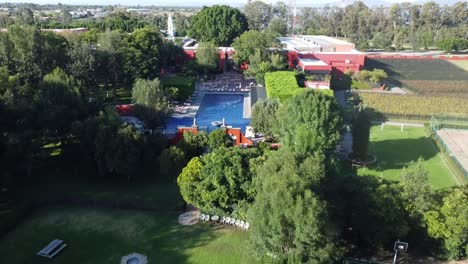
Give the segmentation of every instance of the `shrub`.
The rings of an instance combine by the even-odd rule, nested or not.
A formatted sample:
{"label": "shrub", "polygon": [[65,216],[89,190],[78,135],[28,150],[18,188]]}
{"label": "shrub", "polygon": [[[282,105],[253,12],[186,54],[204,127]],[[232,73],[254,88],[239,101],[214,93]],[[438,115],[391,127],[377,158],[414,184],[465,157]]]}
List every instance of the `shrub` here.
{"label": "shrub", "polygon": [[300,93],[305,90],[300,88],[297,82],[295,72],[289,71],[279,71],[277,72],[270,72],[265,74],[265,80],[266,90],[268,98],[277,98],[283,102],[291,97]]}

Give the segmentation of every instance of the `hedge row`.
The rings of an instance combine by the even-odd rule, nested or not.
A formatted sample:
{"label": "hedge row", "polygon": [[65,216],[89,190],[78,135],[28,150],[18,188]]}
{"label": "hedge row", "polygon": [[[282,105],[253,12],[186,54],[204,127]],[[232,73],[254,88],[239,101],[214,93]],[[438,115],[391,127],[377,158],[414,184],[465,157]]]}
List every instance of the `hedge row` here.
{"label": "hedge row", "polygon": [[289,71],[278,71],[276,72],[269,72],[265,74],[265,83],[267,95],[268,98],[279,98],[283,102],[293,96],[303,92],[305,89],[299,87],[296,79],[295,72]]}

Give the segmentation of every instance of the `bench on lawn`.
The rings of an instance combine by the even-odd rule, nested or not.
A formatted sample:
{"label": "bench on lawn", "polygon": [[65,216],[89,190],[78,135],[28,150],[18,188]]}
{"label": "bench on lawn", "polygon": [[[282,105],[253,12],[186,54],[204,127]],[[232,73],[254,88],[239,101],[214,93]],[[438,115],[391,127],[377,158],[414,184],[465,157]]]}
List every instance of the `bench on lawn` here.
{"label": "bench on lawn", "polygon": [[68,245],[66,244],[65,244],[63,240],[55,239],[40,251],[37,254],[37,255],[49,258],[50,260],[64,248]]}

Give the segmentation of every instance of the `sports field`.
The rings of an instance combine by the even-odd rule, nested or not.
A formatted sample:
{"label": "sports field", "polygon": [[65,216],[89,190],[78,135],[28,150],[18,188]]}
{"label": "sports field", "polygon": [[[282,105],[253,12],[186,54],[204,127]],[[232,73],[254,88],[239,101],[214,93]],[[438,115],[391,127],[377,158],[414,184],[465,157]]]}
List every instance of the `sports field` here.
{"label": "sports field", "polygon": [[371,129],[369,152],[377,157],[377,163],[367,168],[361,168],[358,172],[359,175],[370,175],[382,177],[389,180],[399,180],[401,170],[405,167],[412,161],[416,161],[419,157],[423,158],[423,165],[429,174],[429,180],[433,189],[439,189],[455,185],[457,184],[456,180],[431,138],[425,134],[424,128],[414,127],[405,127],[402,133],[400,126],[392,126],[386,125],[382,131],[381,126],[373,126]]}
{"label": "sports field", "polygon": [[[0,263],[24,264],[28,263],[85,264],[108,263],[120,263],[121,257],[135,252],[146,255],[149,263],[252,263],[247,246],[248,232],[229,227],[204,223],[191,226],[183,226],[177,223],[177,214],[165,214],[118,210],[96,209],[51,208],[42,210],[26,220],[11,232],[0,239]],[[52,260],[35,255],[40,249],[56,238],[63,240],[69,245]]]}

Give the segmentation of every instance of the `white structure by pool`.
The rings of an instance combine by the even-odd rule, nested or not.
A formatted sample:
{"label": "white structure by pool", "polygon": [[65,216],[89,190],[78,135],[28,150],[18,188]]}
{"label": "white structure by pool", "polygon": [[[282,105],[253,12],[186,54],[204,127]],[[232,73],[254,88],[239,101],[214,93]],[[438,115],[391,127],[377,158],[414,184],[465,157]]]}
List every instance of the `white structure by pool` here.
{"label": "white structure by pool", "polygon": [[147,257],[141,254],[137,253],[132,253],[128,255],[123,257],[120,264],[147,264]]}

